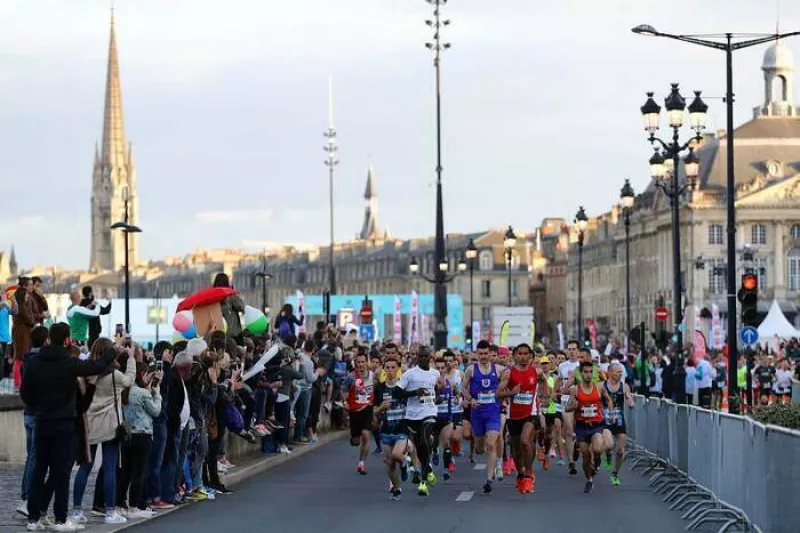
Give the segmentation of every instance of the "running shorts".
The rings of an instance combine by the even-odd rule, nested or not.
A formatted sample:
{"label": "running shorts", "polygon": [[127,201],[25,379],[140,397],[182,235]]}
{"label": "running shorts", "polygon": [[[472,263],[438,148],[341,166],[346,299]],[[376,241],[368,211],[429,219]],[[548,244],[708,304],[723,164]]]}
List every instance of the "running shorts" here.
{"label": "running shorts", "polygon": [[617,435],[627,434],[627,430],[625,425],[623,421],[622,425],[613,424],[615,425],[610,425],[608,428],[613,436],[619,436]]}
{"label": "running shorts", "polygon": [[555,420],[562,420],[563,422],[563,417],[561,412],[557,412],[555,413],[545,413],[545,422],[547,427],[551,427],[555,425]]}
{"label": "running shorts", "polygon": [[522,435],[523,428],[526,423],[531,423],[536,431],[542,426],[538,415],[515,420],[516,419],[511,419],[507,420],[507,426],[510,437],[518,437]]}
{"label": "running shorts", "polygon": [[590,443],[594,435],[600,435],[607,426],[603,423],[590,424],[579,420],[575,422],[575,427],[576,441],[581,442]]}
{"label": "running shorts", "polygon": [[402,433],[398,434],[386,435],[388,434],[381,433],[381,441],[383,446],[394,447],[396,443],[408,440],[408,436]]}
{"label": "running shorts", "polygon": [[475,437],[483,437],[490,431],[500,432],[501,422],[500,413],[496,411],[487,413],[479,411],[472,411],[471,420],[473,428],[473,433]]}
{"label": "running shorts", "polygon": [[354,446],[358,446],[360,444],[355,439],[359,439],[363,431],[372,431],[373,417],[373,409],[371,406],[360,411],[350,411],[349,414],[351,442]]}
{"label": "running shorts", "polygon": [[456,427],[463,427],[463,420],[461,414],[458,414],[454,414],[451,419],[439,418],[436,419],[435,433],[438,435],[443,429],[449,425],[453,425]]}

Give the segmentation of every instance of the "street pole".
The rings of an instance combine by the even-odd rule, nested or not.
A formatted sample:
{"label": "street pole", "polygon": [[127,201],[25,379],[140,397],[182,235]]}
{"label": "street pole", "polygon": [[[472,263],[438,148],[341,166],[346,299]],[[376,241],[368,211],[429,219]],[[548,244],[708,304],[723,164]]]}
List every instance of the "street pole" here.
{"label": "street pole", "polygon": [[267,263],[266,254],[263,255],[262,262],[262,271],[264,274],[262,277],[262,312],[267,313],[267,274],[266,276]]}
{"label": "street pole", "polygon": [[442,165],[441,140],[441,53],[450,47],[450,43],[441,43],[441,29],[445,26],[449,25],[450,21],[441,19],[441,8],[448,0],[427,0],[433,7],[433,19],[425,21],[433,30],[433,41],[426,43],[426,47],[434,52],[436,123],[436,216],[435,241],[434,306],[434,348],[438,350],[447,347],[447,310],[446,273],[438,267],[446,260],[444,225],[443,216]]}
{"label": "street pole", "polygon": [[[125,286],[125,330],[129,335],[131,332],[130,315],[130,296],[129,255],[129,231],[127,227],[123,230],[125,249],[124,258],[125,278],[124,282]],[[127,191],[124,197],[124,222],[126,226],[129,225],[129,203]]]}
{"label": "street pole", "polygon": [[675,391],[675,402],[681,404],[686,404],[685,378],[686,374],[684,363],[682,334],[680,327],[682,320],[682,312],[681,297],[682,293],[680,219],[680,186],[678,176],[678,171],[680,163],[680,155],[681,147],[679,143],[679,128],[673,128],[672,156],[673,166],[671,205],[672,209],[673,251],[673,313],[676,357],[674,373]]}
{"label": "street pole", "polygon": [[578,239],[578,290],[577,313],[577,320],[578,338],[582,346],[583,341],[582,314],[582,295],[583,281],[582,262],[582,258],[584,239],[584,232],[579,230]]}
{"label": "street pole", "polygon": [[[330,219],[329,224],[330,228],[329,249],[329,291],[331,295],[336,294],[336,282],[335,261],[334,254],[335,250],[334,221],[334,181],[335,167],[339,164],[338,153],[338,148],[336,142],[337,133],[334,126],[332,81],[329,77],[329,125],[327,130],[322,134],[329,140],[324,149],[327,153],[327,158],[324,163],[328,167],[329,181],[329,215]],[[264,281],[266,285],[266,277]]]}
{"label": "street pole", "polygon": [[474,266],[474,260],[470,260],[469,267],[469,272],[470,278],[469,277],[470,286],[470,326],[474,325],[474,313],[473,315],[474,307],[473,303],[474,301],[474,286],[473,282]]}
{"label": "street pole", "polygon": [[158,313],[158,317],[156,321],[155,328],[155,341],[157,344],[160,340],[160,329],[161,309],[160,288],[159,283],[157,280],[156,282],[154,298],[154,306]]}
{"label": "street pole", "polygon": [[508,249],[506,253],[507,271],[507,288],[508,306],[511,307],[512,305],[512,281],[511,277],[512,257],[512,250]]}
{"label": "street pole", "polygon": [[626,208],[624,212],[625,238],[626,260],[626,336],[627,342],[626,351],[630,352],[631,342],[630,336],[631,334],[631,301],[630,278],[630,214],[629,209]]}
{"label": "street pole", "polygon": [[[728,389],[730,401],[730,412],[737,415],[739,411],[739,395],[737,373],[738,356],[736,314],[736,296],[733,291],[736,284],[736,246],[735,242],[736,224],[735,211],[734,124],[734,113],[733,72],[732,55],[734,51],[762,44],[792,36],[800,35],[800,31],[766,34],[752,38],[753,34],[744,33],[734,34],[729,32],[722,34],[688,35],[674,34],[657,31],[653,26],[643,24],[632,28],[633,32],[641,35],[663,37],[718,50],[724,51],[726,55],[726,113],[727,177],[726,181],[727,193],[726,203],[727,255],[728,266],[727,283],[727,294],[728,316],[727,324],[728,364]],[[747,39],[735,43],[734,39]]]}

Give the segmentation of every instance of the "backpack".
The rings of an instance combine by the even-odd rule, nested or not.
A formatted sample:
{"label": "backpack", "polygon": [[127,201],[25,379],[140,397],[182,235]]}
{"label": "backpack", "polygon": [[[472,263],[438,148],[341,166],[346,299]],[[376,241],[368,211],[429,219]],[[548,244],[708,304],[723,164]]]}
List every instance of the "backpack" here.
{"label": "backpack", "polygon": [[279,324],[279,329],[278,333],[280,338],[285,338],[293,334],[293,329],[290,322],[287,318],[286,320],[282,321],[280,325]]}

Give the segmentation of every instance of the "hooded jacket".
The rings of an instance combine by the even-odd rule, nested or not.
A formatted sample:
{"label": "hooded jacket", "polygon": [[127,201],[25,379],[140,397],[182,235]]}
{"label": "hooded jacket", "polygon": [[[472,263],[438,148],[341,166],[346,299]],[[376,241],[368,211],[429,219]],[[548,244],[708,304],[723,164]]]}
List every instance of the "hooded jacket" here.
{"label": "hooded jacket", "polygon": [[20,391],[24,403],[32,409],[37,421],[73,420],[77,417],[76,402],[76,377],[98,375],[110,366],[116,355],[115,350],[111,349],[104,353],[102,358],[95,361],[83,361],[71,358],[65,346],[48,345],[41,348],[38,354],[32,356],[26,363]]}

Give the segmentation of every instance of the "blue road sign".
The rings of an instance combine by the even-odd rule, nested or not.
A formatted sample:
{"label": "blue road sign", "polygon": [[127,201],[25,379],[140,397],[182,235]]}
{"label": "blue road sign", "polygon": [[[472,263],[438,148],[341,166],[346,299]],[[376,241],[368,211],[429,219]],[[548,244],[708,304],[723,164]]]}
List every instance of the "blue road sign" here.
{"label": "blue road sign", "polygon": [[748,345],[752,345],[756,343],[759,338],[759,334],[756,328],[751,326],[747,326],[742,328],[739,335],[739,338],[742,343]]}
{"label": "blue road sign", "polygon": [[370,342],[375,341],[375,326],[372,324],[361,324],[359,327],[359,337],[364,340]]}

